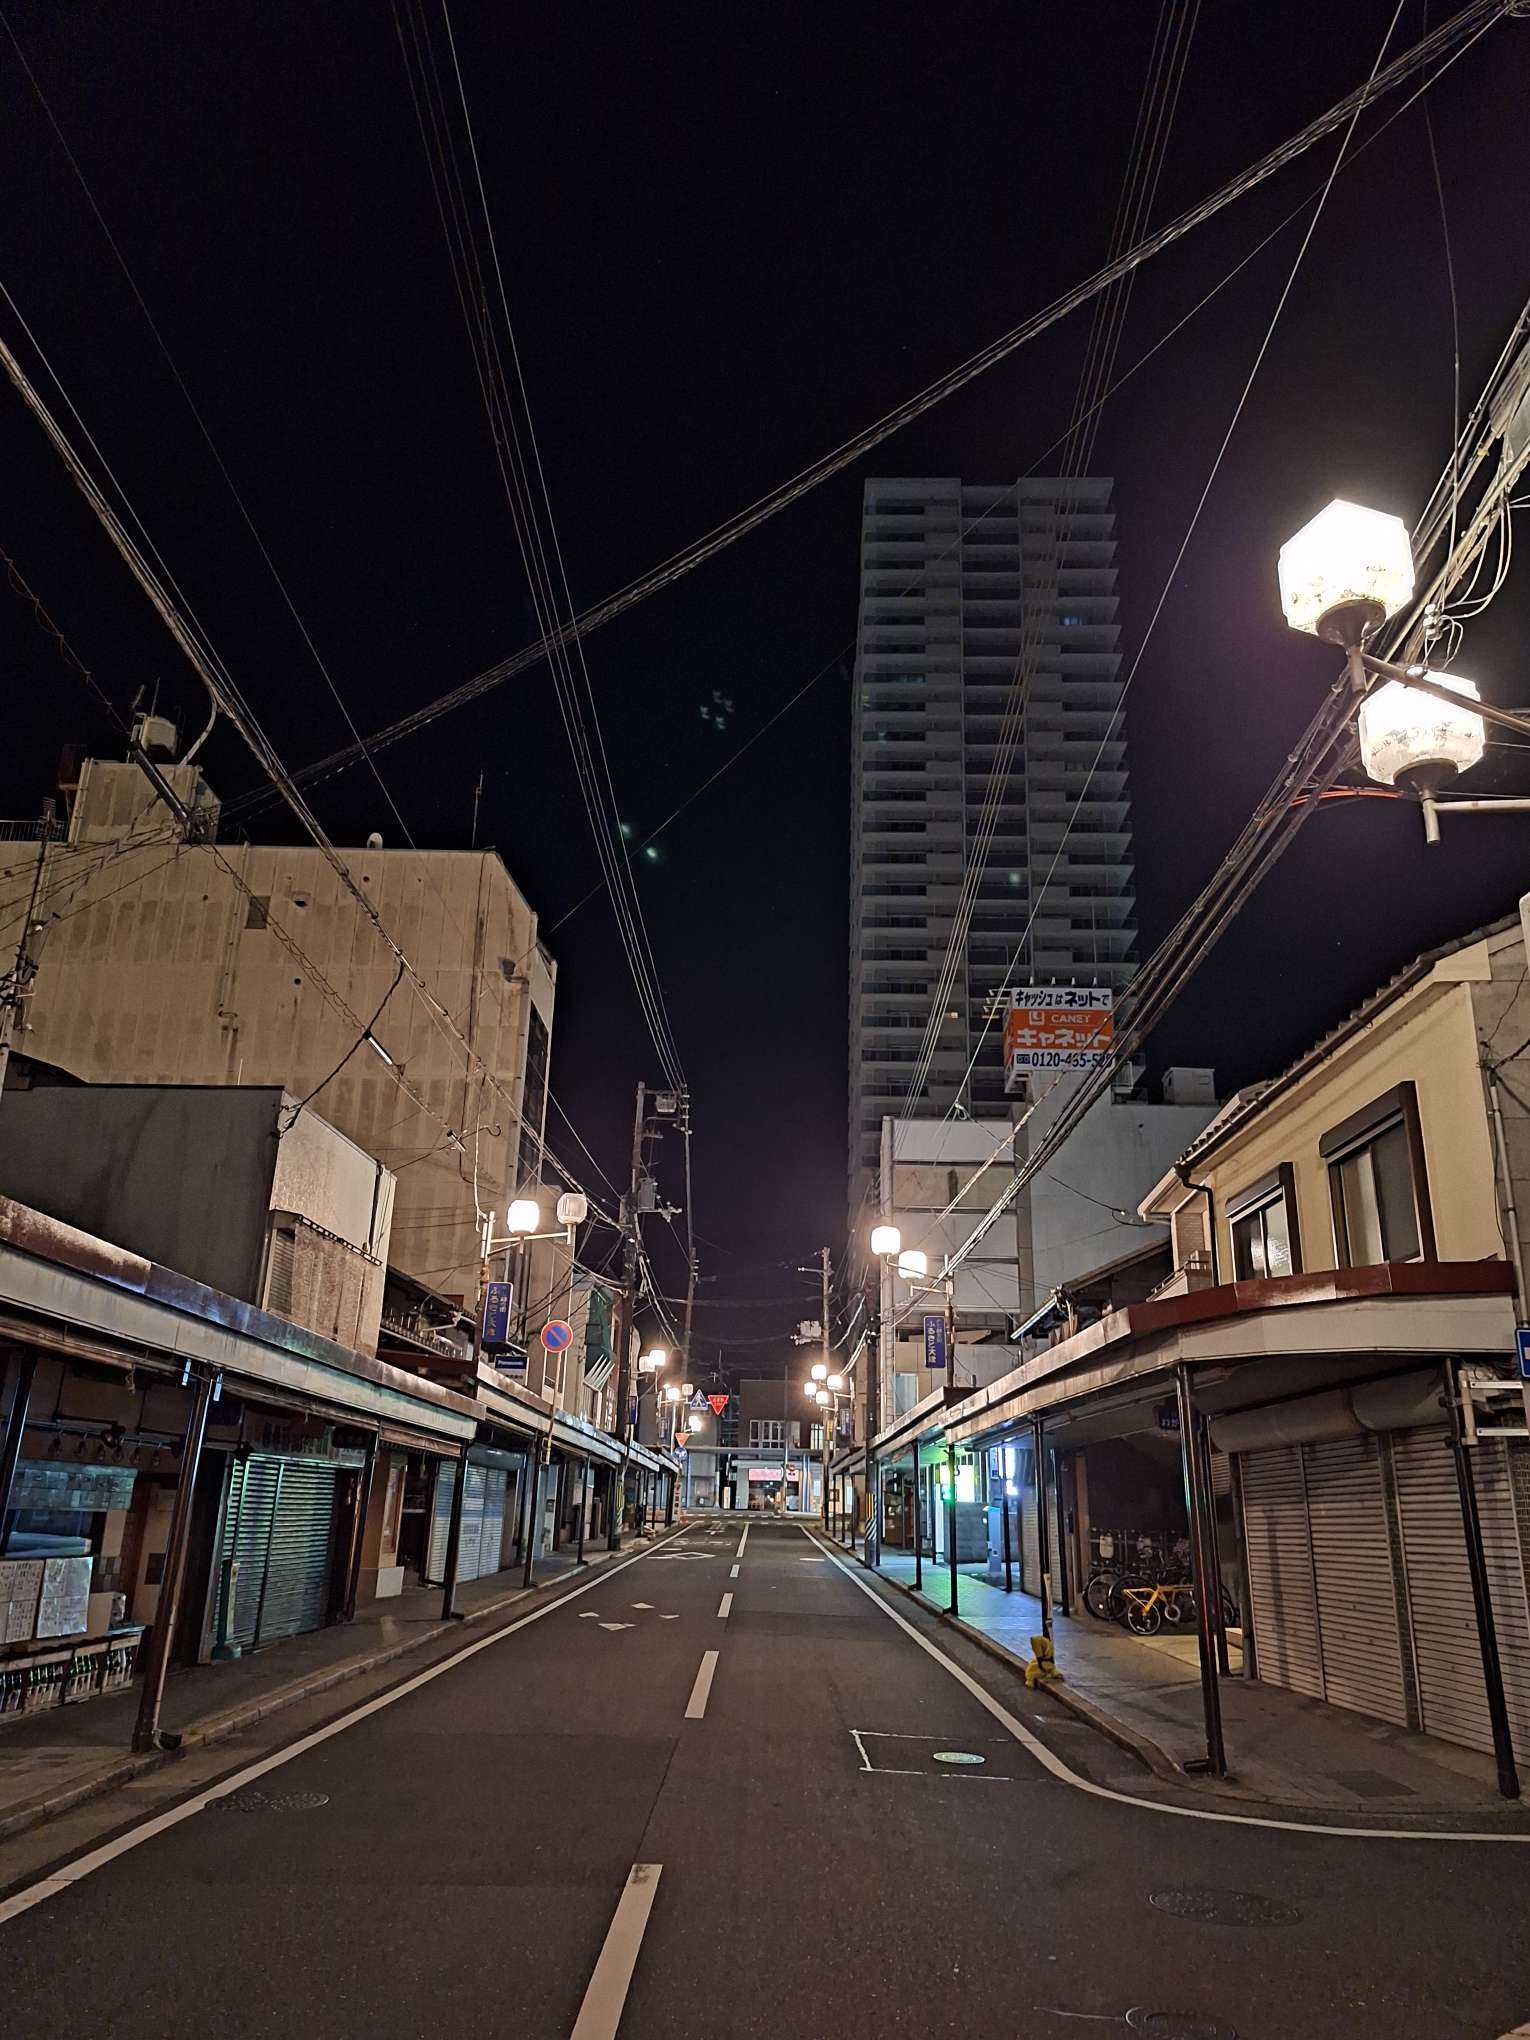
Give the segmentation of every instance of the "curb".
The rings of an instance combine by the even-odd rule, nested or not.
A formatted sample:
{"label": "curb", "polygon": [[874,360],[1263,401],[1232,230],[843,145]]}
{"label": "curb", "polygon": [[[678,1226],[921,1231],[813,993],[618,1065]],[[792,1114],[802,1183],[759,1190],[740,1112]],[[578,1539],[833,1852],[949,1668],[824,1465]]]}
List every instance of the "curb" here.
{"label": "curb", "polygon": [[[287,1708],[382,1667],[436,1641],[492,1619],[525,1600],[601,1569],[605,1564],[630,1552],[604,1552],[540,1587],[520,1587],[456,1619],[439,1622],[413,1636],[282,1685],[226,1713],[200,1717],[180,1730],[177,1748],[126,1756],[90,1777],[0,1814],[0,1842],[37,1827],[175,1760],[187,1750],[224,1740]],[[644,1540],[648,1548],[664,1539]]]}

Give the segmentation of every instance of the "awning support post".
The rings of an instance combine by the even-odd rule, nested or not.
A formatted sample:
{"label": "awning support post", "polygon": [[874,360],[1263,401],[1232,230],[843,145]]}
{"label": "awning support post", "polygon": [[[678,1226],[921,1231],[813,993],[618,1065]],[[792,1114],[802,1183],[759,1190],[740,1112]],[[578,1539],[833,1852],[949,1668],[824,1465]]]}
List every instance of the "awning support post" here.
{"label": "awning support post", "polygon": [[1046,1451],[1044,1431],[1044,1419],[1039,1416],[1033,1419],[1033,1451],[1037,1497],[1038,1560],[1042,1633],[1049,1641],[1052,1636],[1052,1611],[1048,1485],[1046,1471]]}
{"label": "awning support post", "polygon": [[1213,1578],[1212,1616],[1216,1646],[1219,1677],[1228,1677],[1232,1674],[1222,1599],[1222,1578],[1208,1422],[1203,1412],[1196,1419],[1196,1449],[1201,1465],[1201,1483],[1208,1523],[1208,1542]]}
{"label": "awning support post", "polygon": [[584,1562],[589,1496],[590,1474],[590,1463],[588,1457],[583,1460],[581,1477],[576,1562],[580,1564]]}
{"label": "awning support post", "polygon": [[449,1520],[442,1607],[442,1620],[460,1619],[455,1603],[467,1465],[468,1445],[465,1441],[456,1464]]}
{"label": "awning support post", "polygon": [[954,1618],[959,1612],[957,1544],[956,1452],[954,1442],[948,1437],[946,1447],[948,1482],[947,1518],[948,1563],[950,1590],[950,1612]]}
{"label": "awning support post", "polygon": [[205,1374],[194,1377],[194,1394],[173,1503],[162,1582],[150,1634],[143,1689],[131,1745],[137,1753],[179,1746],[180,1736],[161,1735],[160,1722],[170,1652],[181,1601],[189,1551],[193,1496],[200,1465],[210,1405],[220,1384],[217,1376]]}
{"label": "awning support post", "polygon": [[1451,1440],[1493,1743],[1499,1793],[1507,1799],[1517,1799],[1521,1794],[1507,1709],[1474,1477],[1461,1417],[1459,1361],[1447,1359],[1444,1364],[1445,1388]]}
{"label": "awning support post", "polygon": [[551,1451],[550,1432],[545,1440],[536,1441],[528,1454],[527,1505],[523,1585],[529,1589],[533,1584],[533,1573],[543,1504],[542,1499],[543,1470],[550,1465]]}
{"label": "awning support post", "polygon": [[1219,1778],[1227,1775],[1211,1598],[1220,1585],[1219,1572],[1214,1584],[1206,1535],[1206,1511],[1203,1506],[1201,1458],[1196,1448],[1196,1412],[1191,1395],[1190,1368],[1182,1362],[1175,1371],[1183,1476],[1190,1538],[1197,1617],[1197,1635],[1206,1742],[1206,1758],[1188,1760],[1183,1767],[1188,1772],[1206,1772]]}
{"label": "awning support post", "polygon": [[26,1350],[18,1355],[17,1374],[3,1442],[0,1446],[0,1556],[4,1555],[8,1541],[12,1494],[28,1417],[36,1367],[36,1354]]}

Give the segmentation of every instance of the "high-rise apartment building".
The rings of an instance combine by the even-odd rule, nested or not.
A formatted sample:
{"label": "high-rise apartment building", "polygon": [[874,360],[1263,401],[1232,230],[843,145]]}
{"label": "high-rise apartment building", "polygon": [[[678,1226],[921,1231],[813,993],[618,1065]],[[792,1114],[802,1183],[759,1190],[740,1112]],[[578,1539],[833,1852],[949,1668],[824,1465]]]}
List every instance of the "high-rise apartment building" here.
{"label": "high-rise apartment building", "polygon": [[[853,1218],[878,1167],[883,1116],[941,1117],[957,1104],[969,1118],[1005,1117],[1001,1009],[1013,984],[1125,985],[1136,963],[1126,746],[1120,724],[1115,523],[1108,478],[1036,478],[987,487],[945,478],[869,479],[864,490],[859,623],[853,711],[849,1124],[850,1198]],[[909,1100],[967,876],[980,860],[989,793],[987,857],[941,1010],[932,1059]],[[1006,775],[999,769],[1006,713],[1018,681],[1024,690],[1018,737]]]}

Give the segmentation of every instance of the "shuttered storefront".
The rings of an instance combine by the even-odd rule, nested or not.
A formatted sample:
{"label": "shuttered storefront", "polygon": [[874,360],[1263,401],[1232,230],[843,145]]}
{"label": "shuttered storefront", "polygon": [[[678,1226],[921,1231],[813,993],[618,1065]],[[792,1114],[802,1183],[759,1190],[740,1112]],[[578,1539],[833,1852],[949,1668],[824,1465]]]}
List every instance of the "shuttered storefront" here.
{"label": "shuttered storefront", "polygon": [[222,1515],[217,1572],[210,1601],[208,1642],[217,1640],[218,1601],[229,1560],[239,1566],[226,1622],[226,1639],[249,1650],[323,1626],[331,1611],[337,1480],[341,1469],[335,1462],[257,1454],[230,1461]]}
{"label": "shuttered storefront", "polygon": [[1038,1487],[1036,1477],[1036,1456],[1033,1449],[1021,1449],[1018,1460],[1020,1493],[1019,1514],[1019,1550],[1021,1583],[1024,1591],[1039,1598],[1041,1590]]}
{"label": "shuttered storefront", "polygon": [[[498,1572],[501,1568],[511,1476],[504,1466],[484,1464],[470,1458],[466,1469],[458,1562],[458,1582],[463,1583]],[[426,1568],[427,1582],[444,1583],[456,1461],[443,1461],[438,1465],[433,1498]]]}
{"label": "shuttered storefront", "polygon": [[[1486,1752],[1492,1741],[1454,1462],[1446,1428],[1429,1426],[1241,1454],[1245,1534],[1258,1675],[1268,1682]],[[1525,1556],[1530,1547],[1530,1456],[1522,1444],[1485,1440],[1471,1451],[1511,1727],[1520,1753],[1530,1753],[1530,1637]]]}
{"label": "shuttered storefront", "polygon": [[1318,1630],[1315,1582],[1300,1448],[1282,1447],[1243,1455],[1243,1485],[1246,1551],[1259,1676],[1264,1680],[1321,1699],[1324,1689]]}

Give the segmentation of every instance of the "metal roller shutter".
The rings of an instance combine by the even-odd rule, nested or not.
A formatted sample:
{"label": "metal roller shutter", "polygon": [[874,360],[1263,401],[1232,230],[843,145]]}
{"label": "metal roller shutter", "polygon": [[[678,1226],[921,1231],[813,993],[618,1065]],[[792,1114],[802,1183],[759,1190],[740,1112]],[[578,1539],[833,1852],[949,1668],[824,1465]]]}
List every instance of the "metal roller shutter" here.
{"label": "metal roller shutter", "polygon": [[1423,1730],[1489,1752],[1492,1744],[1453,1458],[1445,1429],[1433,1427],[1393,1434],[1392,1449]]}
{"label": "metal roller shutter", "polygon": [[1245,1538],[1259,1678],[1317,1698],[1325,1697],[1312,1554],[1302,1465],[1298,1448],[1279,1447],[1242,1455]]}
{"label": "metal roller shutter", "polygon": [[443,1461],[438,1464],[432,1498],[431,1518],[424,1576],[428,1584],[444,1584],[452,1502],[457,1469],[456,1461]]}
{"label": "metal roller shutter", "polygon": [[1485,1442],[1476,1449],[1473,1459],[1507,1708],[1516,1753],[1530,1752],[1530,1611],[1527,1607],[1526,1549],[1530,1544],[1530,1449],[1519,1440]]}
{"label": "metal roller shutter", "polygon": [[273,1533],[267,1562],[264,1601],[257,1620],[255,1647],[322,1627],[330,1613],[331,1573],[338,1468],[334,1464],[281,1460]]}
{"label": "metal roller shutter", "polygon": [[[1319,1621],[1323,1684],[1328,1702],[1409,1726],[1385,1500],[1377,1440],[1370,1434],[1303,1446],[1308,1518]],[[1263,1669],[1263,1639],[1256,1625]]]}
{"label": "metal roller shutter", "polygon": [[1019,1504],[1019,1552],[1021,1586],[1026,1592],[1039,1598],[1041,1592],[1038,1488],[1036,1477],[1036,1458],[1034,1450],[1021,1450],[1018,1461],[1020,1493]]}
{"label": "metal roller shutter", "polygon": [[479,1578],[486,1483],[489,1469],[470,1461],[466,1471],[458,1553],[457,1578],[460,1584]]}
{"label": "metal roller shutter", "polygon": [[500,1570],[504,1528],[507,1476],[502,1468],[488,1468],[486,1472],[483,1501],[482,1526],[479,1544],[478,1577],[493,1575]]}
{"label": "metal roller shutter", "polygon": [[217,1595],[221,1592],[222,1566],[232,1559],[239,1565],[227,1627],[228,1639],[247,1651],[253,1647],[267,1552],[271,1538],[279,1462],[273,1458],[230,1461],[218,1556],[220,1571],[214,1586],[208,1642],[216,1639]]}

